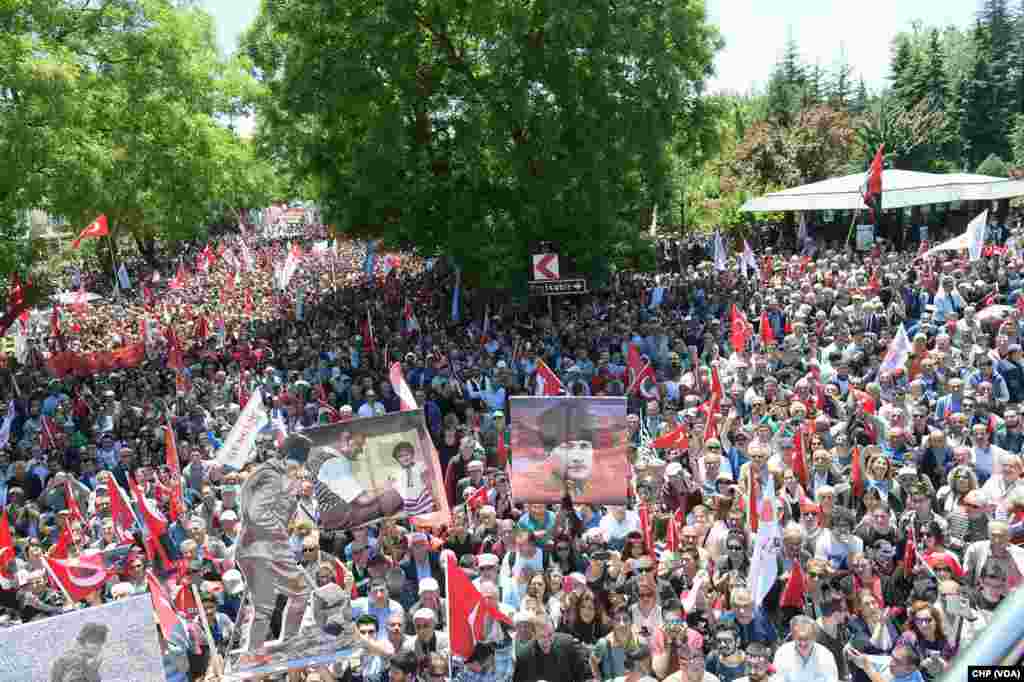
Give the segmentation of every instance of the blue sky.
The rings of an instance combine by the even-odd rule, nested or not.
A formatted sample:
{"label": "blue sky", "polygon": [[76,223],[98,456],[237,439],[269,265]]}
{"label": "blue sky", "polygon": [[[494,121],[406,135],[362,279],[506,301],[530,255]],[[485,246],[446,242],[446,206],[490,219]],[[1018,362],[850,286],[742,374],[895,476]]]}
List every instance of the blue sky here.
{"label": "blue sky", "polygon": [[[716,60],[717,75],[711,83],[712,90],[748,91],[751,87],[763,85],[783,49],[789,31],[798,42],[804,61],[810,64],[820,63],[823,68],[831,67],[843,48],[855,73],[864,77],[870,88],[875,89],[884,85],[888,67],[890,41],[895,34],[910,27],[915,20],[938,26],[955,25],[962,28],[972,22],[979,4],[977,0],[707,0],[710,19],[719,26],[727,44]],[[216,20],[221,47],[226,51],[234,50],[238,35],[257,14],[260,0],[203,0],[203,4]]]}

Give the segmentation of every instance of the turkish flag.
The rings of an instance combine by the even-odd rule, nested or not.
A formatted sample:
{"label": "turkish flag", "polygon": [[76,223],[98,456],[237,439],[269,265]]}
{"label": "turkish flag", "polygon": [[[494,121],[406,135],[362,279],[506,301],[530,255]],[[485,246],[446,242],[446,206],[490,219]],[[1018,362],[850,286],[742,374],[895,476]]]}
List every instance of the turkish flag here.
{"label": "turkish flag", "polygon": [[536,372],[536,387],[535,394],[546,396],[557,396],[564,393],[564,387],[558,377],[543,360],[540,360]]}
{"label": "turkish flag", "polygon": [[115,531],[123,541],[132,539],[132,529],[137,525],[137,519],[127,495],[115,481],[108,486],[111,509],[111,517],[114,523]]}
{"label": "turkish flag", "polygon": [[72,518],[80,523],[80,524],[85,525],[85,519],[81,511],[77,501],[71,488],[71,484],[69,480],[65,480],[65,496],[67,508]]}
{"label": "turkish flag", "polygon": [[9,524],[7,510],[5,509],[0,517],[0,573],[7,563],[15,558],[15,549]]}
{"label": "turkish flag", "polygon": [[851,482],[853,493],[856,498],[861,498],[864,494],[864,482],[861,462],[860,449],[855,447],[852,454]]}
{"label": "turkish flag", "polygon": [[81,243],[84,239],[97,238],[109,235],[108,221],[106,215],[100,215],[81,232],[77,239],[74,240],[72,245],[73,249],[78,249]]}
{"label": "turkish flag", "polygon": [[486,486],[482,486],[477,490],[475,491],[473,495],[469,497],[466,501],[467,506],[472,510],[477,510],[488,502],[488,489]]}
{"label": "turkish flag", "polygon": [[81,555],[73,559],[42,558],[49,570],[50,576],[57,584],[65,592],[75,601],[85,600],[90,594],[103,587],[109,575],[102,552],[95,552]]}
{"label": "turkish flag", "polygon": [[652,442],[652,447],[659,449],[686,449],[688,446],[688,433],[686,425],[680,425],[673,430],[660,436]]}
{"label": "turkish flag", "polygon": [[129,477],[128,481],[134,498],[141,512],[142,519],[149,534],[145,543],[147,553],[151,560],[155,555],[159,555],[165,565],[170,567],[171,563],[159,538],[165,533],[169,525],[167,520],[160,511],[151,504],[143,495],[135,479]]}
{"label": "turkish flag", "polygon": [[759,331],[763,344],[766,346],[773,344],[776,342],[772,328],[766,311],[762,311],[760,319]]}
{"label": "turkish flag", "polygon": [[505,435],[503,431],[498,433],[497,437],[496,458],[498,466],[501,467],[507,463],[508,459],[508,449],[505,440]]}
{"label": "turkish flag", "polygon": [[802,486],[806,489],[808,485],[809,475],[806,462],[802,429],[798,428],[794,437],[794,444],[792,468]]}
{"label": "turkish flag", "polygon": [[69,548],[73,543],[73,539],[69,525],[65,523],[59,535],[57,543],[50,549],[48,553],[50,557],[57,559],[66,559],[69,554]]}
{"label": "turkish flag", "polygon": [[198,605],[192,591],[190,582],[187,580],[180,583],[174,598],[175,611],[188,617],[193,617],[198,615]]}
{"label": "turkish flag", "polygon": [[752,534],[756,534],[759,526],[759,515],[758,508],[761,495],[760,490],[760,471],[756,475],[751,469],[748,473],[749,494],[747,501],[747,510],[749,528]]}
{"label": "turkish flag", "polygon": [[863,198],[866,207],[874,209],[874,202],[880,198],[883,190],[882,183],[883,176],[884,144],[879,147],[871,163],[866,180],[865,189]]}
{"label": "turkish flag", "polygon": [[509,625],[513,624],[511,619],[502,612],[494,601],[483,597],[463,570],[459,567],[455,553],[446,552],[447,570],[446,582],[450,648],[453,653],[465,659],[470,657],[477,642],[485,638],[486,616]]}
{"label": "turkish flag", "polygon": [[644,398],[650,398],[655,397],[650,390],[645,390],[645,383],[648,381],[656,385],[656,377],[649,361],[645,363],[636,345],[630,344],[627,356],[627,364],[629,369],[630,383],[626,392],[628,396],[634,393],[638,393]]}
{"label": "turkish flag", "polygon": [[734,351],[739,352],[744,351],[749,340],[752,334],[751,328],[746,318],[739,310],[734,303],[731,307],[731,315],[730,342]]}
{"label": "turkish flag", "polygon": [[147,569],[146,576],[147,582],[157,620],[166,640],[170,640],[178,628],[184,628],[167,596],[162,585],[153,573]]}
{"label": "turkish flag", "polygon": [[788,579],[781,596],[779,604],[780,608],[792,607],[793,608],[802,608],[806,591],[806,578],[801,567],[799,560],[795,560]]}

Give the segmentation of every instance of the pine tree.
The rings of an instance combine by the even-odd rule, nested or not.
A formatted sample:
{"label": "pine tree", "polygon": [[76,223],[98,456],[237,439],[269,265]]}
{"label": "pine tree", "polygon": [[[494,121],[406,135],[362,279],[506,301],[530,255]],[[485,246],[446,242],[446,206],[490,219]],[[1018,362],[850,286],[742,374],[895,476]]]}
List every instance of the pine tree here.
{"label": "pine tree", "polygon": [[860,77],[856,91],[850,105],[850,112],[857,114],[863,113],[868,110],[869,100],[869,94],[863,77]]}
{"label": "pine tree", "polygon": [[914,55],[909,38],[904,34],[898,34],[894,40],[892,57],[890,63],[890,74],[889,79],[892,84],[892,89],[898,94],[902,92],[906,81],[913,67]]}
{"label": "pine tree", "polygon": [[813,107],[819,104],[823,100],[824,80],[824,72],[819,63],[815,63],[815,65],[808,70],[802,91],[802,107],[805,109]]}
{"label": "pine tree", "polygon": [[844,110],[849,107],[853,86],[851,81],[852,69],[848,62],[845,48],[841,47],[840,52],[828,90],[828,100],[833,109]]}
{"label": "pine tree", "polygon": [[938,110],[944,110],[947,104],[948,96],[945,67],[940,32],[936,29],[932,29],[929,34],[927,49],[925,54],[923,74],[923,83],[926,89],[925,96],[931,108]]}
{"label": "pine tree", "polygon": [[802,103],[803,91],[806,84],[805,68],[800,60],[799,48],[791,33],[787,40],[781,59],[776,65],[769,80],[768,89],[768,104],[769,116],[784,126],[788,126],[794,119]]}
{"label": "pine tree", "polygon": [[980,20],[974,31],[975,55],[971,70],[960,89],[957,105],[959,117],[958,131],[964,144],[964,159],[967,167],[974,167],[990,154],[999,153],[1006,147],[1006,126],[1005,117],[999,115],[999,90],[995,85],[992,72],[990,34]]}
{"label": "pine tree", "polygon": [[1006,121],[1013,111],[1017,103],[1017,94],[1014,46],[1018,41],[1014,28],[1014,22],[1008,7],[1008,0],[985,0],[980,15],[980,22],[987,32],[987,54],[992,91],[992,115]]}
{"label": "pine tree", "polygon": [[788,36],[780,66],[784,79],[789,85],[800,87],[805,84],[806,76],[806,70],[800,59],[799,48],[791,32]]}
{"label": "pine tree", "polygon": [[1016,36],[1014,61],[1016,88],[1016,110],[1017,114],[1024,114],[1024,0],[1022,0],[1017,17],[1015,35]]}

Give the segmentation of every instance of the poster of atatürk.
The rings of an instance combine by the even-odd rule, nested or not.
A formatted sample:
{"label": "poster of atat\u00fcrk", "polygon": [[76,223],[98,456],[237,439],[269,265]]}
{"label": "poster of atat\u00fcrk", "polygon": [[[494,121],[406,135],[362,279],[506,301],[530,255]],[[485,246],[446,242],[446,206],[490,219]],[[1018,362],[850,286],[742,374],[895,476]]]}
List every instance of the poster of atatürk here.
{"label": "poster of atat\u00fcrk", "polygon": [[527,397],[515,397],[510,400],[512,448],[511,484],[513,497],[517,502],[538,503],[556,503],[569,493],[576,502],[599,504],[623,504],[626,499],[629,474],[627,460],[628,436],[625,398]]}
{"label": "poster of atat\u00fcrk", "polygon": [[101,680],[105,682],[164,682],[166,678],[161,656],[154,613],[150,595],[141,595],[100,606],[77,610],[0,631],[0,682],[50,682],[54,680]]}
{"label": "poster of atat\u00fcrk", "polygon": [[301,432],[313,442],[307,466],[331,497],[334,505],[344,505],[348,513],[339,526],[332,524],[332,528],[343,529],[361,526],[388,517],[425,517],[424,521],[448,522],[449,512],[439,460],[423,421],[422,410],[395,413],[338,423]]}

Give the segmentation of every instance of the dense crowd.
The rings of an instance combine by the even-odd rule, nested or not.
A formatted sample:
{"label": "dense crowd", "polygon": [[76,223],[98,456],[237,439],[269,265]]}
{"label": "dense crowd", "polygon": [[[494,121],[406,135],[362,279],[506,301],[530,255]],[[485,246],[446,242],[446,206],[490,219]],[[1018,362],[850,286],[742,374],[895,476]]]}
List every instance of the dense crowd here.
{"label": "dense crowd", "polygon": [[[187,625],[177,638],[161,637],[168,680],[215,680],[246,619],[244,577],[235,564],[240,490],[258,462],[278,457],[271,432],[261,439],[257,461],[238,472],[213,463],[247,396],[260,387],[276,419],[296,433],[326,423],[399,411],[387,366],[398,359],[435,443],[453,511],[449,525],[425,529],[392,519],[344,533],[320,531],[312,482],[301,489],[305,510],[288,524],[293,557],[319,586],[335,583],[353,595],[351,616],[363,647],[340,663],[289,673],[289,681],[518,682],[652,679],[695,682],[933,680],[985,630],[999,604],[1024,578],[1024,459],[1023,255],[1015,234],[1004,230],[976,262],[959,253],[817,251],[813,257],[765,251],[744,277],[734,257],[721,272],[708,259],[669,275],[618,274],[609,289],[548,308],[488,300],[462,285],[443,259],[367,257],[365,245],[346,241],[324,250],[302,239],[303,262],[283,290],[275,289],[275,269],[289,252],[287,241],[226,238],[159,265],[132,263],[133,288],[99,303],[66,307],[34,329],[28,365],[8,364],[1,389],[8,433],[0,432],[3,505],[16,553],[0,551],[0,606],[5,624],[22,623],[148,591],[147,572],[160,576]],[[633,480],[626,505],[519,505],[506,474],[512,396],[534,394],[538,361],[545,360],[573,396],[626,394],[630,344],[654,367],[656,382],[628,396]],[[472,655],[450,659],[443,557],[452,551],[494,614],[481,618]],[[129,547],[104,586],[77,602],[50,580],[42,559]],[[148,358],[138,366],[100,375],[54,377],[43,368],[51,353],[115,348],[144,341]],[[138,529],[123,535],[111,499],[134,486],[172,521],[156,547]],[[774,580],[765,591],[754,563],[756,539],[775,523],[781,543]],[[908,361],[891,372],[879,369],[900,324],[912,342]],[[166,428],[176,436],[180,473],[166,466]],[[753,335],[737,346],[735,316],[749,320]],[[178,481],[184,488],[184,509],[173,508]],[[187,603],[193,585],[201,603]]]}

